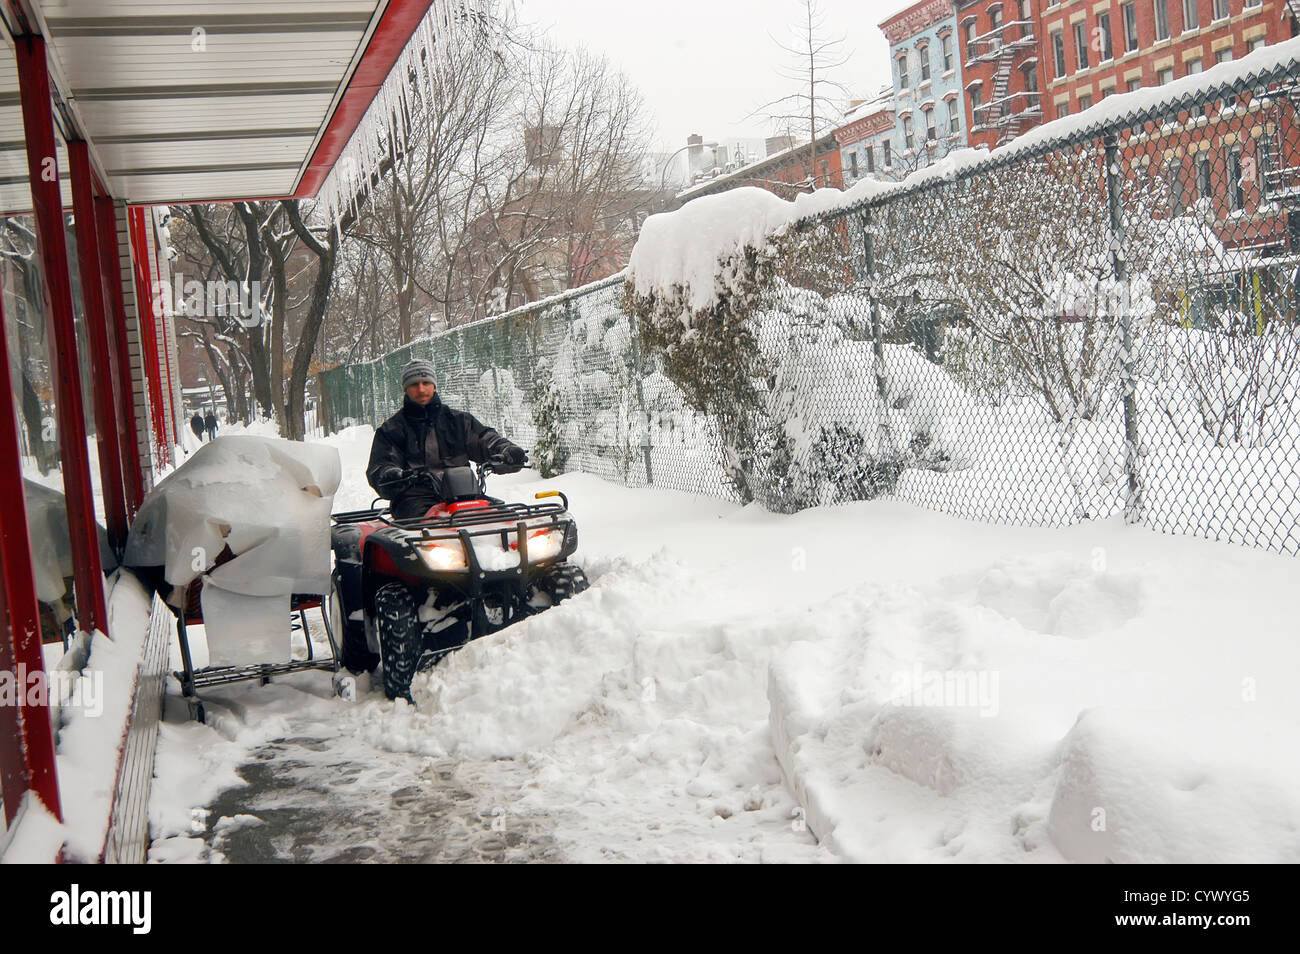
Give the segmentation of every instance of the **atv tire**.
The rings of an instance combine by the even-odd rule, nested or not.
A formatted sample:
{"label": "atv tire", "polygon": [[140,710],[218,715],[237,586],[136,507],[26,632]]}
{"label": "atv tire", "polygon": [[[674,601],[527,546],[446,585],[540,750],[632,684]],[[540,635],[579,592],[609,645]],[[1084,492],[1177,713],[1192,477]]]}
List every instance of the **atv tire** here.
{"label": "atv tire", "polygon": [[552,571],[539,581],[539,586],[550,599],[552,606],[583,591],[590,586],[583,570],[574,564],[563,563],[554,567]]}
{"label": "atv tire", "polygon": [[383,681],[385,696],[390,700],[402,698],[413,704],[410,688],[423,648],[422,626],[419,621],[417,607],[408,587],[398,582],[391,582],[379,588],[375,594],[375,624],[378,632],[383,668]]}
{"label": "atv tire", "polygon": [[331,576],[331,590],[329,602],[330,620],[334,638],[339,642],[340,664],[351,673],[373,672],[380,664],[380,657],[371,651],[366,637],[364,621],[348,619],[341,581],[337,572]]}

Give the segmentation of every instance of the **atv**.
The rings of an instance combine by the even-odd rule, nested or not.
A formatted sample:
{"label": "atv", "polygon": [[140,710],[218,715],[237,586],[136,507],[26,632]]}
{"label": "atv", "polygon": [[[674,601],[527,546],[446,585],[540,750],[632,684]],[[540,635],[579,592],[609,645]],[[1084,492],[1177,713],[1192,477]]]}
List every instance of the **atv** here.
{"label": "atv", "polygon": [[[536,504],[508,503],[486,495],[486,476],[496,471],[492,464],[479,464],[476,472],[467,466],[424,471],[440,500],[421,517],[397,520],[377,497],[370,509],[332,514],[331,544],[335,559],[329,604],[331,630],[341,636],[342,666],[353,673],[372,671],[381,663],[386,698],[409,700],[412,677],[470,641],[537,614],[588,587],[586,576],[579,567],[566,561],[577,548],[577,531],[566,496],[558,491],[538,492]],[[354,690],[336,686],[345,697]]]}

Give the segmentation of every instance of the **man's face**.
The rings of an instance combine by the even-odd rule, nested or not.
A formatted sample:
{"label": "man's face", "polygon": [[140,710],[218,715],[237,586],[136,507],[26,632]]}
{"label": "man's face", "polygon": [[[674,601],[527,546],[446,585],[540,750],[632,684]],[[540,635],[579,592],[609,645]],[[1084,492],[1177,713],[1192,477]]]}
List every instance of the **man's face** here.
{"label": "man's face", "polygon": [[436,390],[436,385],[430,381],[417,381],[406,387],[406,395],[415,403],[422,406],[427,405],[432,399]]}

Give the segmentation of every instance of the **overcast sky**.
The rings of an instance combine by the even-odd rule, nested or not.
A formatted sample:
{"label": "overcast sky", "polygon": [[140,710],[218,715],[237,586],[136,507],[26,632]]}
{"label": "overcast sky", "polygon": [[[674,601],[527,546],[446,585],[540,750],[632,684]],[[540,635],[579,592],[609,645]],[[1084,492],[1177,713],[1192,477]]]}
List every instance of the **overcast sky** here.
{"label": "overcast sky", "polygon": [[[691,132],[722,141],[744,137],[765,137],[772,132],[763,116],[745,117],[762,104],[794,90],[796,84],[777,73],[790,59],[778,49],[773,37],[788,43],[794,40],[793,26],[802,9],[799,0],[546,0],[516,0],[520,20],[547,28],[553,39],[566,45],[581,45],[603,53],[641,89],[656,125],[660,149],[676,149]],[[876,24],[909,4],[904,0],[820,0],[827,34],[845,36],[844,52],[851,57],[836,77],[862,99],[890,80],[887,42]]]}

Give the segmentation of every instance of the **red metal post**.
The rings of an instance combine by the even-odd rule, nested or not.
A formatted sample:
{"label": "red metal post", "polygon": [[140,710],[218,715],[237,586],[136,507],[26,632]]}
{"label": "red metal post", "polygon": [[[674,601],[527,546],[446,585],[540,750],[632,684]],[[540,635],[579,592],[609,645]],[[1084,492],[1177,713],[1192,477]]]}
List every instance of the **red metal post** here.
{"label": "red metal post", "polygon": [[119,434],[125,498],[129,516],[134,517],[143,499],[144,490],[143,467],[140,459],[135,410],[134,390],[127,334],[127,322],[122,285],[116,214],[112,199],[107,196],[96,196],[95,204],[99,235],[99,247],[106,313],[110,318],[113,332],[110,343],[115,357],[114,372],[117,378],[116,394],[119,403],[116,416]]}
{"label": "red metal post", "polygon": [[97,372],[94,376],[95,415],[101,484],[107,532],[115,549],[120,553],[126,541],[127,521],[118,427],[113,353],[109,347],[100,269],[101,262],[88,147],[85,141],[69,141],[67,145],[71,177],[79,275],[92,362]]}
{"label": "red metal post", "polygon": [[51,358],[56,394],[56,407],[79,625],[85,631],[107,631],[107,614],[87,449],[85,419],[79,380],[80,371],[58,174],[45,39],[39,35],[26,35],[14,38],[34,219],[49,303],[48,316],[53,344]]}
{"label": "red metal post", "polygon": [[21,468],[17,413],[14,403],[2,302],[0,295],[0,500],[4,501],[4,516],[0,523],[0,605],[7,630],[0,632],[0,670],[15,674],[15,706],[0,706],[0,785],[3,789],[6,824],[12,823],[24,790],[32,790],[56,818],[61,818],[53,732],[47,705],[30,705],[27,690],[33,679],[44,679],[42,643]]}
{"label": "red metal post", "polygon": [[154,317],[162,315],[162,311],[155,303],[153,280],[149,257],[149,240],[147,235],[143,207],[133,206],[128,208],[128,225],[136,287],[137,313],[139,317],[141,345],[146,373],[153,443],[159,460],[166,454],[167,424],[161,389],[161,376]]}

